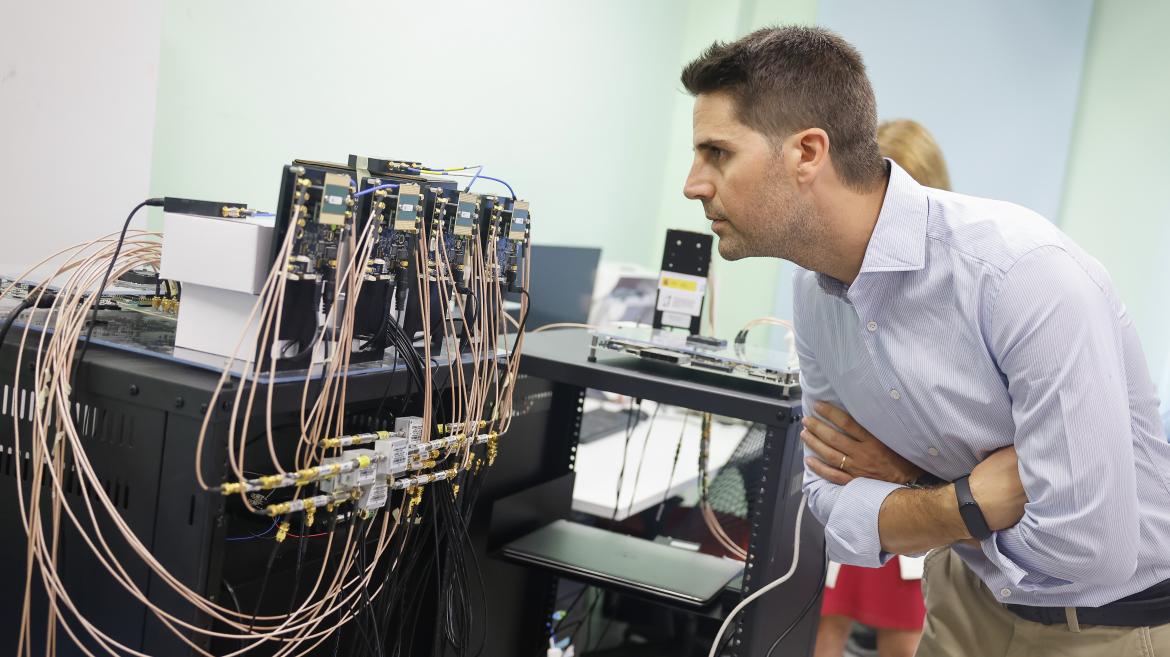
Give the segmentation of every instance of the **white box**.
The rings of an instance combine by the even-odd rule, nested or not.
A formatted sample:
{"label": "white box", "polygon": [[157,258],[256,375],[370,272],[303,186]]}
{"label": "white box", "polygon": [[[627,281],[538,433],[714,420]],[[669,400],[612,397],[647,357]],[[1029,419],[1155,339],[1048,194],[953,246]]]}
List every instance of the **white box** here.
{"label": "white box", "polygon": [[272,242],[274,238],[274,227],[249,220],[225,219],[165,212],[160,275],[165,279],[178,281],[183,284],[183,304],[187,302],[186,287],[191,284],[254,295],[259,294],[272,266]]}
{"label": "white box", "polygon": [[[233,356],[245,362],[253,362],[258,338],[259,312],[249,327],[248,320],[260,295],[215,288],[184,281],[175,337],[175,346],[227,357]],[[247,331],[238,353],[234,353],[241,334]]]}

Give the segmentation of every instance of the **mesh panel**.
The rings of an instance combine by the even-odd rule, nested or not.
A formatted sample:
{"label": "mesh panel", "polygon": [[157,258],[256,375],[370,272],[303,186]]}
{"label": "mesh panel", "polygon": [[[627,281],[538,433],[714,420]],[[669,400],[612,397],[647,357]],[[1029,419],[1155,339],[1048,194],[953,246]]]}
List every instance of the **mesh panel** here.
{"label": "mesh panel", "polygon": [[720,471],[711,483],[709,496],[711,506],[715,511],[747,519],[749,511],[749,504],[744,481],[756,481],[759,477],[760,462],[765,440],[765,425],[756,423],[751,426],[736,448],[727,464]]}

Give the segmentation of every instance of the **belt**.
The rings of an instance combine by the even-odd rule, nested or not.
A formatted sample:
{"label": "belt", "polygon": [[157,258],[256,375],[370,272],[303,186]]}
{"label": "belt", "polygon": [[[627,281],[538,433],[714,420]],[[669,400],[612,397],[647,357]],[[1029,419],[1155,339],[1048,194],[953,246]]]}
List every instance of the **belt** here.
{"label": "belt", "polygon": [[[1099,607],[1075,607],[1076,619],[1079,624],[1125,627],[1143,627],[1170,624],[1170,579],[1142,591]],[[1023,619],[1048,625],[1064,624],[1069,621],[1065,607],[1044,607],[1010,604],[1005,604],[1006,609]]]}

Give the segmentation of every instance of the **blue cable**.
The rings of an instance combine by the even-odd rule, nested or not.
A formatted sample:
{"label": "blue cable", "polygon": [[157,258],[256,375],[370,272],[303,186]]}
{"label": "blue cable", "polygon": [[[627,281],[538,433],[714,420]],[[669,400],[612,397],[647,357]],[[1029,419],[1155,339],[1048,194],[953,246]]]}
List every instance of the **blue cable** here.
{"label": "blue cable", "polygon": [[[512,200],[516,200],[516,196],[514,191],[510,185],[506,182],[501,179],[488,176],[484,175],[476,174],[475,178],[477,179],[480,178],[493,181],[501,184],[508,189],[510,195]],[[470,183],[468,187],[470,189]]]}
{"label": "blue cable", "polygon": [[258,538],[262,538],[276,528],[278,523],[274,519],[272,525],[259,534],[252,534],[247,536],[227,537],[226,540],[231,541],[239,541],[250,540]]}
{"label": "blue cable", "polygon": [[501,184],[508,189],[512,199],[515,200],[516,198],[515,192],[509,184],[503,180],[489,176],[480,174],[475,174],[443,173],[442,175],[458,177],[464,177],[469,178],[490,180]]}
{"label": "blue cable", "polygon": [[483,165],[476,166],[476,171],[470,182],[467,185],[463,191],[469,191],[479,177],[483,170]]}
{"label": "blue cable", "polygon": [[396,188],[400,185],[393,183],[389,183],[387,184],[380,185],[373,187],[367,188],[352,195],[356,198],[379,190],[390,188]]}

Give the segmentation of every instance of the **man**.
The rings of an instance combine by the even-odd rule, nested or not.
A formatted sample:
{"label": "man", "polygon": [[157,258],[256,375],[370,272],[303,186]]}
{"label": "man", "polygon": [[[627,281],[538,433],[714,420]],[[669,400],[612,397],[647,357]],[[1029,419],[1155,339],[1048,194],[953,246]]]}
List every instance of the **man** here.
{"label": "man", "polygon": [[[714,45],[683,70],[682,82],[694,97],[694,162],[683,191],[702,202],[724,258],[780,257],[803,267],[794,278],[794,312],[807,424],[805,489],[811,509],[824,525],[830,559],[875,568],[896,554],[913,554],[947,546],[928,559],[924,581],[928,617],[918,656],[1170,655],[1170,446],[1161,437],[1158,403],[1135,330],[1104,269],[1046,220],[1019,206],[925,188],[877,153],[875,99],[859,53],[832,33],[812,27],[760,30],[734,43]],[[905,486],[924,471],[945,483],[926,487]]]}

